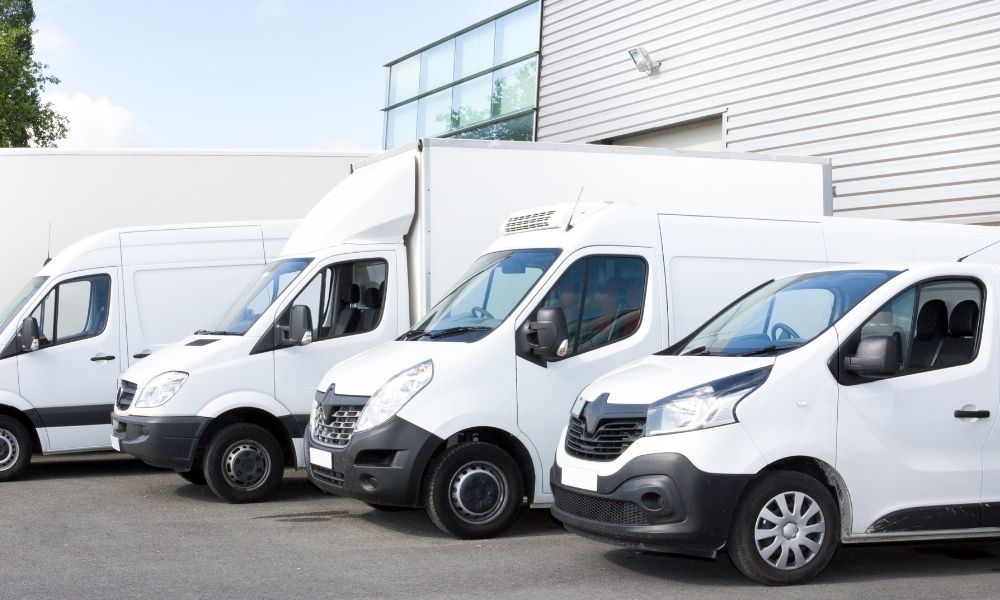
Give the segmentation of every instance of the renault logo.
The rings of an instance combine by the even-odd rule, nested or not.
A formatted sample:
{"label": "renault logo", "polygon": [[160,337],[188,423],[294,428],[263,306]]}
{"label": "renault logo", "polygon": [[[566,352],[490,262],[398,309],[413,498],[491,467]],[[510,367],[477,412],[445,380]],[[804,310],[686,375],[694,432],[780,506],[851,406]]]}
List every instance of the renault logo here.
{"label": "renault logo", "polygon": [[589,436],[595,435],[606,407],[609,396],[609,393],[603,393],[592,401],[587,401],[580,397],[574,405],[572,411],[573,416],[583,421],[585,433]]}

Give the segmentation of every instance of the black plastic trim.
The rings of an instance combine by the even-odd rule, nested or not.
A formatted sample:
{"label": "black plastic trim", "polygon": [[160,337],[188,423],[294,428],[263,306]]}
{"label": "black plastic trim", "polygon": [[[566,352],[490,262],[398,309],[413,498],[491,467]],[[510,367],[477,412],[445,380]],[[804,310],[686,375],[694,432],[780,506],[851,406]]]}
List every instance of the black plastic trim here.
{"label": "black plastic trim", "polygon": [[[311,432],[307,431],[304,440],[306,469],[309,480],[326,492],[345,496],[376,504],[406,507],[419,507],[422,503],[421,493],[424,473],[431,457],[444,440],[425,430],[395,415],[381,427],[354,434],[345,448],[333,448],[313,441]],[[310,447],[332,453],[332,470],[317,473],[320,469],[311,464],[309,459]],[[371,459],[373,455],[381,458],[375,465]],[[376,486],[370,485],[374,479]]]}
{"label": "black plastic trim", "polygon": [[109,404],[38,408],[25,411],[29,419],[38,427],[54,428],[61,427],[100,425],[108,424],[108,414],[114,410],[114,403]]}
{"label": "black plastic trim", "polygon": [[[190,470],[194,464],[200,437],[211,422],[209,417],[163,417],[121,416],[112,414],[113,435],[119,439],[121,451],[134,456],[155,467],[174,469],[181,472]],[[108,416],[105,412],[105,423]]]}
{"label": "black plastic trim", "polygon": [[311,415],[307,413],[305,414],[298,414],[284,415],[279,419],[293,439],[300,438],[304,436]]}
{"label": "black plastic trim", "polygon": [[909,508],[895,511],[876,519],[867,529],[866,533],[881,533],[973,529],[983,526],[984,504],[963,504],[961,505],[946,505]]}
{"label": "black plastic trim", "polygon": [[[675,453],[659,453],[640,456],[630,461],[612,475],[597,478],[597,492],[592,492],[562,485],[562,468],[555,464],[551,471],[551,483],[554,489],[591,497],[597,500],[606,499],[630,502],[638,505],[649,523],[642,525],[623,525],[581,518],[562,509],[558,499],[551,509],[554,516],[570,530],[593,539],[648,551],[685,554],[712,558],[726,543],[729,527],[740,496],[753,475],[708,473],[697,469],[685,456]],[[642,501],[643,495],[651,491],[659,494],[664,501],[658,508],[651,508]]]}

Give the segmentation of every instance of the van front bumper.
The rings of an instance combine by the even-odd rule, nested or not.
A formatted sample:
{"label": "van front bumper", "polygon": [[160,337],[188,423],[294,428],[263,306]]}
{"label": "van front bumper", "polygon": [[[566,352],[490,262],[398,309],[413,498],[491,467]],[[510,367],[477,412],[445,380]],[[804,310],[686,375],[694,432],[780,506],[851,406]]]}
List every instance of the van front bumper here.
{"label": "van front bumper", "polygon": [[136,457],[155,467],[172,469],[179,472],[190,471],[194,464],[200,437],[212,419],[205,417],[169,416],[164,417],[126,416],[112,413],[112,435],[117,438],[121,451]]}
{"label": "van front bumper", "polygon": [[[389,421],[373,429],[353,434],[348,444],[338,449],[315,441],[312,430],[307,430],[303,440],[307,475],[310,481],[325,492],[349,497],[373,504],[416,508],[422,505],[421,490],[424,471],[433,453],[444,442],[441,438],[399,417],[392,417]],[[332,469],[314,464],[311,459],[313,451],[330,453]]]}
{"label": "van front bumper", "polygon": [[646,551],[713,557],[725,545],[731,521],[738,499],[752,475],[707,473],[699,470],[685,456],[675,453],[661,453],[640,456],[630,461],[614,474],[597,478],[597,492],[562,485],[562,468],[557,464],[552,467],[551,479],[555,500],[551,513],[569,530],[589,538]]}

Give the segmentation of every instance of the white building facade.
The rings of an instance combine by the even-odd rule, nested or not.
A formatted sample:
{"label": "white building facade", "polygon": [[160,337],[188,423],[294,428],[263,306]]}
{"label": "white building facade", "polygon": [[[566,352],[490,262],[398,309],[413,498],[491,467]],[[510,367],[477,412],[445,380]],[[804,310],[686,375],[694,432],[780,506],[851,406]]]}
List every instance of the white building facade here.
{"label": "white building facade", "polygon": [[[1000,0],[909,0],[639,0],[628,2],[593,0],[542,0],[536,141],[602,143],[829,157],[833,162],[834,212],[846,216],[1000,224]],[[637,70],[628,49],[643,47],[658,66],[648,75]]]}

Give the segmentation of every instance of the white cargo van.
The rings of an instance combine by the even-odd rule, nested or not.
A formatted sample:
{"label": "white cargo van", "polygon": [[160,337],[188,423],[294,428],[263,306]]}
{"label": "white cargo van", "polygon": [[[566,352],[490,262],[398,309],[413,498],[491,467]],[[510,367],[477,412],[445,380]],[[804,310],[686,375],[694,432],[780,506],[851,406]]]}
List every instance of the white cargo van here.
{"label": "white cargo van", "polygon": [[[122,450],[155,465],[173,468],[191,481],[205,480],[216,494],[232,503],[266,499],[279,486],[285,466],[304,465],[301,441],[320,378],[335,363],[400,336],[455,281],[496,235],[496,228],[511,211],[558,199],[627,197],[638,203],[673,202],[720,210],[747,203],[767,209],[816,216],[830,210],[829,165],[825,160],[609,147],[435,139],[422,141],[364,162],[314,208],[255,287],[237,301],[213,333],[184,340],[126,372],[114,416],[114,435]],[[342,406],[357,406],[364,398],[346,398]],[[526,281],[535,274],[510,275]],[[527,221],[510,226],[532,228]]]}
{"label": "white cargo van", "polygon": [[1000,430],[995,426],[1000,402],[1000,325],[997,318],[1000,272],[996,266],[954,263],[854,266],[773,279],[748,293],[673,347],[605,375],[584,389],[572,409],[552,471],[556,516],[570,529],[594,538],[649,550],[713,557],[724,545],[737,568],[751,579],[770,585],[800,582],[823,571],[839,544],[1000,537]]}
{"label": "white cargo van", "polygon": [[[525,495],[537,507],[553,500],[549,471],[570,406],[586,384],[605,372],[662,348],[684,336],[737,295],[763,279],[812,267],[882,257],[889,259],[957,258],[1000,238],[994,228],[831,218],[742,218],[697,214],[685,215],[665,202],[663,206],[555,205],[513,215],[505,223],[502,235],[447,295],[399,339],[334,366],[320,381],[307,440],[310,479],[323,489],[380,505],[423,507],[442,530],[463,537],[486,537],[503,531],[517,515]],[[616,434],[627,438],[636,432],[623,429]]]}
{"label": "white cargo van", "polygon": [[122,370],[217,318],[231,299],[258,273],[264,262],[275,255],[296,225],[295,221],[186,225],[111,230],[85,238],[63,250],[32,278],[0,315],[0,481],[16,478],[26,470],[33,452],[56,453],[109,449],[109,419],[118,378]]}

